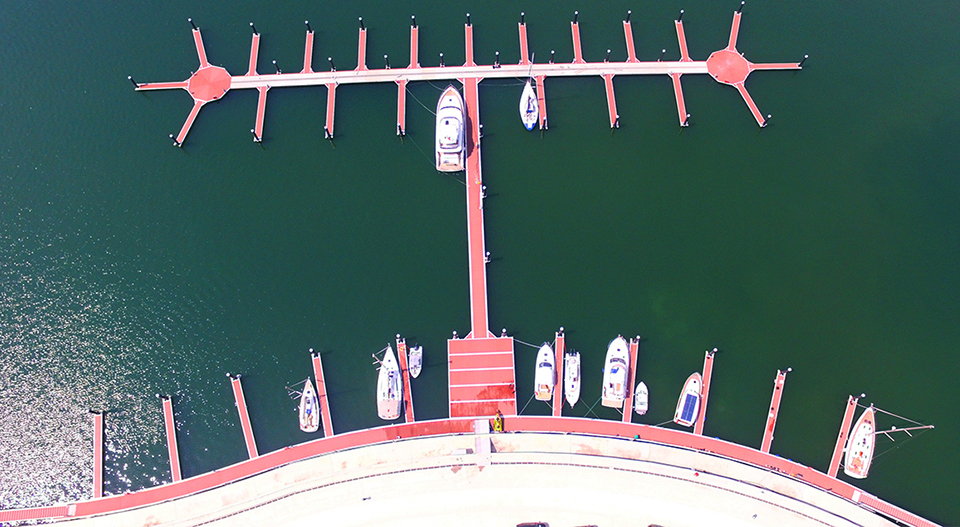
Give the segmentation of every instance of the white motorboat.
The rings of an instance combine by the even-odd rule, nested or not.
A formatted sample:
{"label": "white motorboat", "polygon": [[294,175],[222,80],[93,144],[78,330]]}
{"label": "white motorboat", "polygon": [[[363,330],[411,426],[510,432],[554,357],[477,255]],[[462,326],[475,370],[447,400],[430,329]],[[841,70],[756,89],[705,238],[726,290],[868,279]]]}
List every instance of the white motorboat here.
{"label": "white motorboat", "polygon": [[564,365],[564,392],[566,400],[572,408],[578,402],[580,395],[580,354],[575,350],[565,354]]}
{"label": "white motorboat", "polygon": [[536,92],[532,85],[531,79],[528,79],[521,94],[519,105],[520,116],[523,124],[528,131],[531,131],[538,122],[539,114],[539,106]]}
{"label": "white motorboat", "polygon": [[699,373],[695,372],[689,376],[685,383],[679,398],[673,421],[678,424],[684,426],[692,426],[697,419],[700,409],[702,379]]}
{"label": "white motorboat", "polygon": [[378,414],[381,419],[388,420],[394,420],[399,418],[402,398],[402,386],[399,366],[392,348],[389,344],[383,358],[380,362],[377,389],[377,398]]}
{"label": "white motorboat", "polygon": [[548,343],[544,343],[540,348],[536,359],[535,382],[535,396],[537,400],[545,401],[549,401],[552,397],[555,384],[555,360],[554,351]]}
{"label": "white motorboat", "polygon": [[603,379],[602,402],[603,406],[614,408],[622,408],[627,390],[627,378],[629,367],[629,355],[627,342],[621,335],[609,343],[606,356]]}
{"label": "white motorboat", "polygon": [[438,102],[436,114],[436,167],[439,172],[452,172],[463,171],[465,167],[466,152],[465,145],[465,105],[460,92],[451,84],[443,92]]}
{"label": "white motorboat", "polygon": [[299,419],[300,429],[305,432],[311,433],[316,432],[319,428],[320,420],[318,400],[312,381],[308,378],[305,382],[304,387],[301,393],[299,408]]}
{"label": "white motorboat", "polygon": [[645,383],[642,380],[636,387],[634,398],[634,410],[639,415],[644,415],[648,410],[649,405],[648,396],[648,389]]}
{"label": "white motorboat", "polygon": [[850,435],[846,447],[844,466],[844,473],[853,478],[862,479],[867,477],[872,460],[875,444],[876,426],[874,405],[866,408],[854,426],[852,435]]}
{"label": "white motorboat", "polygon": [[422,346],[418,345],[410,349],[409,364],[409,368],[410,374],[413,378],[417,378],[421,372],[422,368],[422,359],[423,353]]}

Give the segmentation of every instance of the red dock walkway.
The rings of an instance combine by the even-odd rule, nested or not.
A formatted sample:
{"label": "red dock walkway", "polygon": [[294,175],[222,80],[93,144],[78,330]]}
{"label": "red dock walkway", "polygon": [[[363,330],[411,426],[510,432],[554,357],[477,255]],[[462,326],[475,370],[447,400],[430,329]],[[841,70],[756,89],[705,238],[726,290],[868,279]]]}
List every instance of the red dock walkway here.
{"label": "red dock walkway", "polygon": [[702,374],[701,404],[700,409],[694,428],[694,434],[701,435],[703,431],[712,376],[712,371],[715,353],[718,351],[715,347],[713,350],[706,350],[705,355],[704,364]]}
{"label": "red dock walkway", "polygon": [[246,405],[241,383],[241,374],[235,376],[228,374],[239,415],[240,421],[249,458],[253,458],[258,457],[258,453],[249,416]]}
{"label": "red dock walkway", "polygon": [[634,338],[631,338],[629,342],[629,356],[630,354],[628,373],[628,377],[626,389],[626,394],[624,402],[622,420],[624,423],[628,423],[632,420],[634,392],[635,391],[638,353],[640,339],[639,335]]}
{"label": "red dock walkway", "polygon": [[556,334],[554,346],[555,354],[556,376],[553,397],[553,402],[552,415],[555,417],[561,417],[564,397],[564,371],[565,363],[564,359],[565,345],[565,338],[562,326]]}
{"label": "red dock walkway", "polygon": [[634,40],[631,23],[629,20],[624,20],[623,25],[625,40],[627,55],[627,62],[636,63],[640,62],[636,55]]}
{"label": "red dock walkway", "polygon": [[316,383],[317,393],[321,414],[324,437],[329,437],[334,435],[332,420],[327,389],[325,382],[321,358],[319,352],[314,352],[312,348],[310,350]]}
{"label": "red dock walkway", "polygon": [[405,422],[409,423],[415,421],[414,410],[412,396],[412,388],[408,366],[407,346],[404,338],[397,334],[396,341],[399,365],[402,375],[403,388],[402,390],[404,401],[404,414]]}
{"label": "red dock walkway", "polygon": [[783,391],[786,374],[793,369],[789,368],[785,371],[778,370],[774,383],[774,388],[767,420],[761,445],[760,452],[769,453],[774,434],[775,427]]}
{"label": "red dock walkway", "polygon": [[510,336],[497,338],[456,338],[448,340],[448,386],[449,414],[451,418],[464,417],[492,416],[498,411],[505,415],[517,415],[514,360],[514,340]]}
{"label": "red dock walkway", "polygon": [[165,428],[165,432],[168,450],[172,481],[176,482],[182,479],[178,448],[176,437],[176,430],[172,402],[170,396],[163,396],[162,400]]}
{"label": "red dock walkway", "polygon": [[103,496],[104,452],[104,431],[103,412],[92,412],[94,421],[94,436],[93,440],[94,462],[94,469],[92,494],[94,498],[99,498]]}
{"label": "red dock walkway", "polygon": [[847,404],[838,436],[834,451],[832,455],[827,474],[831,477],[836,477],[839,469],[844,450],[859,398],[855,398],[851,394],[848,398]]}

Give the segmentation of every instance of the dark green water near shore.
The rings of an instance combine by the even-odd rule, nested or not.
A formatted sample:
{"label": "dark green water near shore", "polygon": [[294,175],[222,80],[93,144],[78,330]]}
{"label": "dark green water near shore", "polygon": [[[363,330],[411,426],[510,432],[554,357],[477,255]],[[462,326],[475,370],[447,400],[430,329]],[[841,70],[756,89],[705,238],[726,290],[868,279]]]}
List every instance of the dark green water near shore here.
{"label": "dark green water near shore", "polygon": [[[395,137],[395,85],[343,86],[337,93],[336,142],[323,141],[324,88],[275,89],[269,95],[264,144],[250,141],[257,94],[238,90],[203,109],[182,150],[169,146],[191,105],[182,91],[135,93],[128,81],[184,80],[197,65],[186,16],[201,25],[209,59],[237,75],[246,71],[250,20],[261,30],[260,71],[300,69],[305,18],[316,31],[314,67],[323,70],[330,55],[341,70],[355,67],[357,15],[368,26],[368,66],[407,64],[409,15],[418,15],[421,65],[463,63],[463,13],[473,13],[477,62],[518,62],[516,18],[524,10],[536,61],[572,59],[568,22],[577,8],[587,60],[625,59],[620,19],[630,8],[640,59],[678,58],[673,22],[681,6],[691,55],[699,61],[726,44],[734,2],[607,3],[600,7],[562,3],[331,3],[177,2],[135,6],[43,0],[0,5],[1,121],[5,135],[0,152],[0,507],[39,505],[88,497],[92,477],[91,408],[107,410],[106,492],[121,493],[170,480],[157,393],[174,394],[184,475],[197,475],[244,459],[245,450],[225,372],[240,372],[261,453],[313,438],[299,432],[286,388],[311,374],[308,347],[322,350],[337,432],[377,426],[371,356],[399,332],[424,346],[427,366],[413,388],[420,420],[446,416],[445,338],[469,330],[463,179],[438,175],[432,167],[433,115],[439,84],[410,86],[407,140]],[[666,77],[618,77],[615,81],[621,129],[610,133],[601,78],[547,80],[550,131],[526,133],[515,115],[520,81],[484,81],[480,87],[487,228],[490,325],[537,345],[565,326],[568,344],[584,354],[584,402],[598,399],[604,346],[618,334],[643,336],[638,374],[651,388],[651,412],[638,422],[668,421],[684,378],[701,367],[704,349],[719,347],[705,433],[759,447],[775,371],[790,367],[772,452],[825,470],[848,394],[863,392],[880,407],[938,427],[912,441],[878,439],[880,455],[862,489],[942,524],[960,523],[956,490],[960,343],[960,160],[956,2],[919,3],[748,3],[737,47],[754,63],[808,60],[802,72],[755,72],[746,85],[771,124],[760,131],[736,91],[702,75],[682,78],[692,125],[679,133],[671,84]],[[519,405],[531,397],[534,349],[519,345],[516,354]],[[548,414],[547,406],[530,403],[525,414]]]}

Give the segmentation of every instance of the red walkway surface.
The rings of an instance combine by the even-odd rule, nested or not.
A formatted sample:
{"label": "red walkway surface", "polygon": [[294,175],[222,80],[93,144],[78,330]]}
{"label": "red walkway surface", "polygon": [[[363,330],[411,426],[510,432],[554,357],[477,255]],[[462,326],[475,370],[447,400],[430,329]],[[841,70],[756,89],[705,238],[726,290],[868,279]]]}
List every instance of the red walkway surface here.
{"label": "red walkway surface", "polygon": [[520,52],[520,65],[529,65],[530,61],[527,34],[527,29],[525,23],[521,22],[518,25],[519,36]]}
{"label": "red walkway surface", "polygon": [[847,439],[856,409],[858,399],[848,395],[848,400],[840,429],[834,451],[832,455],[827,474],[832,477],[836,477],[840,465]]}
{"label": "red walkway surface", "polygon": [[94,440],[93,444],[94,464],[93,485],[92,492],[93,498],[100,498],[103,494],[103,477],[104,471],[103,467],[104,459],[104,425],[102,412],[93,412],[94,424]]}
{"label": "red walkway surface", "polygon": [[307,30],[305,39],[303,67],[300,73],[312,73],[312,61],[314,36],[314,32],[311,30]]}
{"label": "red walkway surface", "polygon": [[605,85],[608,107],[608,111],[611,128],[619,128],[619,116],[617,110],[614,90],[613,85],[613,74],[605,74],[603,77]]}
{"label": "red walkway surface", "polygon": [[634,39],[630,21],[623,21],[623,26],[625,38],[627,55],[627,62],[635,63],[640,62],[636,55],[634,43]]}
{"label": "red walkway surface", "polygon": [[325,127],[324,129],[326,139],[333,139],[334,133],[334,118],[336,93],[337,83],[328,83],[326,85],[328,92],[327,96],[326,115]]}
{"label": "red walkway surface", "polygon": [[449,410],[451,418],[466,417],[493,416],[498,410],[505,415],[517,415],[517,410],[515,382],[514,341],[510,336],[496,338],[469,338],[448,340],[448,384]]}
{"label": "red walkway surface", "polygon": [[582,56],[582,52],[580,34],[578,22],[571,22],[571,29],[573,44],[574,58],[573,63],[577,63],[579,64],[586,63]]}
{"label": "red walkway surface", "polygon": [[543,75],[537,75],[536,78],[539,113],[539,127],[541,130],[548,129],[548,125],[546,109],[544,84],[545,76]]}
{"label": "red walkway surface", "polygon": [[368,69],[365,63],[366,47],[366,29],[361,27],[359,30],[358,45],[358,63],[357,67],[355,71],[364,71]]}
{"label": "red walkway surface", "polygon": [[171,476],[173,481],[178,481],[182,479],[176,435],[176,430],[172,402],[170,396],[164,396],[162,399],[165,428],[165,432],[168,450],[168,454],[171,471]]}
{"label": "red walkway surface", "polygon": [[717,347],[712,350],[706,350],[705,355],[704,364],[702,374],[701,404],[700,409],[694,428],[694,434],[699,435],[703,433],[711,380],[712,380],[712,371],[715,353],[717,352]]}
{"label": "red walkway surface", "polygon": [[779,371],[774,381],[774,388],[771,402],[760,450],[766,453],[770,451],[771,444],[774,436],[774,432],[785,381],[786,373],[791,370]]}
{"label": "red walkway surface", "polygon": [[249,458],[254,458],[259,455],[257,449],[247,409],[240,379],[240,375],[235,376],[230,376],[231,385],[239,415],[241,425]]}
{"label": "red walkway surface", "polygon": [[552,414],[555,418],[561,416],[564,397],[564,369],[565,363],[564,359],[565,343],[565,337],[563,331],[563,327],[556,333],[555,344],[555,360],[556,370]]}
{"label": "red walkway surface", "polygon": [[245,76],[250,76],[257,75],[257,65],[260,35],[259,33],[252,33],[251,50],[248,65],[248,70]]}
{"label": "red walkway surface", "polygon": [[[203,491],[257,474],[288,463],[344,449],[416,437],[474,433],[474,419],[446,419],[393,425],[337,435],[291,446],[202,475],[136,492],[72,504],[65,506],[0,511],[0,522],[26,518],[57,518],[95,515],[149,505]],[[868,494],[850,484],[798,463],[744,446],[679,430],[615,421],[578,418],[537,416],[521,417],[506,416],[505,427],[506,432],[539,432],[584,434],[631,439],[637,436],[643,441],[675,446],[744,462],[794,478],[846,499],[853,501],[917,527],[938,527],[936,524]]]}
{"label": "red walkway surface", "polygon": [[316,383],[318,400],[320,408],[324,433],[325,437],[333,436],[334,432],[328,396],[320,354],[315,352],[311,349],[311,355],[315,378]]}
{"label": "red walkway surface", "polygon": [[414,410],[412,398],[412,388],[410,380],[410,376],[408,366],[407,348],[405,340],[398,334],[396,340],[397,351],[399,364],[402,373],[403,385],[402,391],[404,400],[404,414],[405,422],[409,423],[415,421]]}
{"label": "red walkway surface", "polygon": [[636,379],[638,352],[640,337],[638,336],[629,340],[629,363],[627,385],[623,409],[622,422],[629,423],[632,419],[634,393],[636,384]]}

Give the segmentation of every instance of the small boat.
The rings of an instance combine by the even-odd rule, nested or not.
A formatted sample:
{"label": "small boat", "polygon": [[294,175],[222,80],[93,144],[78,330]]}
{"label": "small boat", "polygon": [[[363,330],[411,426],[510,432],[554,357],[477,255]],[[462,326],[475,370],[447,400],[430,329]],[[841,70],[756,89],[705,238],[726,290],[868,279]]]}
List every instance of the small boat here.
{"label": "small boat", "polygon": [[528,79],[522,92],[519,104],[519,109],[522,122],[527,130],[531,131],[538,122],[539,112],[539,106],[536,92],[533,87],[530,79]]}
{"label": "small boat", "polygon": [[565,354],[564,365],[564,392],[566,400],[572,408],[578,402],[580,395],[580,354],[576,350]]}
{"label": "small boat", "polygon": [[602,406],[614,408],[622,408],[627,390],[627,379],[629,364],[629,354],[626,340],[621,335],[609,343],[605,361],[602,394]]}
{"label": "small boat", "polygon": [[438,102],[436,114],[436,167],[439,172],[456,172],[465,170],[465,107],[463,99],[460,93],[453,85],[449,85],[443,92]]}
{"label": "small boat", "polygon": [[423,352],[422,347],[418,345],[410,349],[409,366],[410,375],[414,378],[418,377],[422,369],[422,356]]}
{"label": "small boat", "polygon": [[380,362],[377,389],[377,396],[378,414],[381,419],[388,420],[394,420],[399,417],[402,397],[402,387],[399,367],[392,347],[388,345],[384,357]]}
{"label": "small boat", "polygon": [[699,373],[695,372],[689,376],[685,383],[679,398],[673,421],[683,426],[692,426],[697,419],[700,407],[702,379]]}
{"label": "small boat", "polygon": [[312,381],[308,378],[305,382],[304,387],[301,393],[299,408],[299,417],[300,429],[305,432],[312,433],[317,431],[319,427],[320,421],[319,409],[317,396]]}
{"label": "small boat", "polygon": [[536,359],[535,382],[535,396],[537,400],[545,401],[549,401],[552,397],[555,384],[555,359],[553,350],[548,343],[544,343],[540,348]]}
{"label": "small boat", "polygon": [[642,380],[636,387],[634,399],[634,410],[639,415],[643,415],[647,412],[649,404],[648,399],[648,390],[646,385]]}
{"label": "small boat", "polygon": [[849,438],[846,448],[844,471],[848,476],[859,479],[866,478],[872,461],[875,442],[876,429],[875,412],[874,406],[870,405],[861,415],[854,426],[853,433]]}

